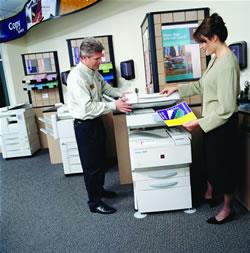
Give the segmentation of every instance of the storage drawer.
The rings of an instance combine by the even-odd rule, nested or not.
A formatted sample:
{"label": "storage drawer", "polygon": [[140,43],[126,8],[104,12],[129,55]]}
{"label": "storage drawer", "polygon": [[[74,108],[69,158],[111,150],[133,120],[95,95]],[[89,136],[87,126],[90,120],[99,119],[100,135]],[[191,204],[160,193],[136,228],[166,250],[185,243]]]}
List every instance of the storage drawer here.
{"label": "storage drawer", "polygon": [[79,155],[75,155],[73,156],[69,156],[68,158],[70,166],[71,165],[77,164],[81,164]]}
{"label": "storage drawer", "polygon": [[63,145],[67,145],[68,148],[77,148],[77,146],[76,139],[73,137],[69,137],[71,138],[61,138],[60,140],[60,144]]}
{"label": "storage drawer", "polygon": [[4,134],[2,135],[4,139],[4,140],[8,140],[19,139],[27,138],[27,134],[23,135],[17,132],[16,133],[12,133]]}
{"label": "storage drawer", "polygon": [[61,144],[61,147],[63,150],[67,150],[67,152],[72,151],[74,153],[76,151],[78,151],[78,147],[73,143],[74,144],[68,143],[59,143]]}
{"label": "storage drawer", "polygon": [[29,142],[27,137],[13,138],[9,138],[9,137],[7,138],[3,138],[3,143],[4,141],[5,145],[25,145],[29,143],[27,142]]}
{"label": "storage drawer", "polygon": [[3,157],[6,158],[12,158],[17,157],[28,156],[32,155],[31,151],[26,149],[25,150],[21,149],[18,150],[8,151],[5,153],[3,153]]}
{"label": "storage drawer", "polygon": [[138,181],[134,182],[134,187],[136,191],[140,191],[142,190],[146,191],[150,190],[163,189],[179,187],[183,187],[190,186],[190,180],[189,176],[185,177],[181,177],[165,178],[154,180]]}
{"label": "storage drawer", "polygon": [[71,142],[73,143],[68,143],[66,144],[68,149],[71,150],[78,150],[78,148],[76,142]]}
{"label": "storage drawer", "polygon": [[62,156],[79,156],[79,152],[77,147],[76,144],[72,143],[63,143],[62,142],[61,147]]}
{"label": "storage drawer", "polygon": [[81,165],[81,164],[70,165],[68,164],[63,163],[64,173],[64,174],[68,175],[66,174],[82,173],[83,173],[83,171]]}
{"label": "storage drawer", "polygon": [[79,158],[79,154],[78,149],[77,147],[69,149],[68,150],[68,154],[71,156],[78,156]]}
{"label": "storage drawer", "polygon": [[10,151],[21,150],[30,150],[30,147],[28,143],[23,144],[25,145],[20,145],[20,143],[16,143],[18,144],[11,144],[13,145],[8,144],[10,145],[5,145],[5,147],[6,151]]}
{"label": "storage drawer", "polygon": [[138,211],[142,213],[147,212],[155,212],[173,210],[183,209],[190,208],[192,207],[191,190],[191,188],[187,186],[188,187],[179,187],[166,189],[162,189],[147,191],[140,191],[136,192],[136,196],[138,207]]}
{"label": "storage drawer", "polygon": [[163,167],[150,168],[142,170],[137,170],[132,172],[132,175],[133,181],[139,181],[157,179],[163,179],[177,177],[182,177],[189,176],[189,167],[185,167],[181,168],[179,167],[173,166],[173,168]]}

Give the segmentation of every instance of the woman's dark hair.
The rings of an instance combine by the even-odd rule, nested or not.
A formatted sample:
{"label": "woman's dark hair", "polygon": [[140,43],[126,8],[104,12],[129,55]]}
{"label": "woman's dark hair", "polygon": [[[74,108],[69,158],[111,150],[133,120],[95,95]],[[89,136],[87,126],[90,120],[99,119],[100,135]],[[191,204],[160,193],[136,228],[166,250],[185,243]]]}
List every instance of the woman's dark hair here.
{"label": "woman's dark hair", "polygon": [[204,19],[197,29],[193,35],[194,39],[198,42],[201,43],[205,41],[204,38],[205,37],[209,39],[210,39],[215,35],[217,35],[221,42],[225,42],[226,38],[227,40],[228,33],[227,29],[223,20],[221,16],[220,16],[216,13],[215,13],[210,16]]}

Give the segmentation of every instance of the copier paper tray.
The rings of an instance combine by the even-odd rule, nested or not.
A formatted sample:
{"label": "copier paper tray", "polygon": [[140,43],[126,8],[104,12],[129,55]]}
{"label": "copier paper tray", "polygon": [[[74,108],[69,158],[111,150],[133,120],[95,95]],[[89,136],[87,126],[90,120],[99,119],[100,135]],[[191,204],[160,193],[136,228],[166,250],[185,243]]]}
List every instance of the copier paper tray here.
{"label": "copier paper tray", "polygon": [[145,130],[135,130],[130,133],[129,137],[133,139],[146,139],[150,140],[151,139],[155,139],[170,138],[169,134],[168,134],[166,129],[164,128],[159,128],[161,129],[155,128],[157,129]]}

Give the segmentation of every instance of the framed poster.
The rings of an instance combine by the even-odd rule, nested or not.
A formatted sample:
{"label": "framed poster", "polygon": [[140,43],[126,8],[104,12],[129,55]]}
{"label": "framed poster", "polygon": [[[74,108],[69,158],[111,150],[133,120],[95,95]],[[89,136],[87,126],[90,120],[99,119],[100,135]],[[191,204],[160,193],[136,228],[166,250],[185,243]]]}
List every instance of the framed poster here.
{"label": "framed poster", "polygon": [[183,81],[198,80],[201,76],[202,72],[201,67],[201,63],[200,48],[198,43],[194,41],[193,36],[194,31],[198,26],[198,22],[182,22],[180,23],[164,23],[161,27],[162,37],[163,53],[164,63],[165,79],[166,83]]}

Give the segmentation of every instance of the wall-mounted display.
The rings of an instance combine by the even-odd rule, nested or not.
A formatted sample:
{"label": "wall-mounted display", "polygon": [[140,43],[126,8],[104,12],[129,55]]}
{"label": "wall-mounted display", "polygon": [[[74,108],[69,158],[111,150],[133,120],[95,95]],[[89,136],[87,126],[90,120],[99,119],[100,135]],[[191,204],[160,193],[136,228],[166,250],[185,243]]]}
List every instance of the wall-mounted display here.
{"label": "wall-mounted display", "polygon": [[52,19],[56,17],[67,15],[86,8],[91,6],[101,1],[102,0],[81,0],[83,1],[75,0],[28,0],[24,7],[19,13],[14,16],[0,21],[0,26],[1,30],[0,37],[0,43],[5,42],[16,39],[24,35],[29,29],[35,25],[48,20]]}
{"label": "wall-mounted display", "polygon": [[241,42],[236,42],[229,45],[229,47],[235,55],[237,58],[239,65],[239,66],[241,70],[247,68],[247,42],[245,41],[239,41]]}
{"label": "wall-mounted display", "polygon": [[[112,36],[110,35],[105,35],[101,36],[92,36],[101,42],[104,47],[104,55],[102,58],[102,62],[99,67],[99,71],[103,77],[105,81],[109,83],[113,86],[117,86],[117,80],[115,66],[115,61],[114,57],[113,48]],[[69,55],[70,65],[72,67],[77,65],[80,61],[80,46],[82,42],[83,38],[84,37],[80,38],[77,38],[67,39],[68,51]]]}
{"label": "wall-mounted display", "polygon": [[196,80],[201,77],[201,60],[200,49],[199,44],[195,42],[193,38],[193,34],[195,30],[198,26],[198,22],[182,23],[183,22],[174,24],[169,23],[165,23],[161,25],[162,37],[163,53],[164,63],[165,79],[166,83],[181,81]]}
{"label": "wall-mounted display", "polygon": [[196,9],[172,10],[147,13],[141,25],[141,33],[143,45],[143,51],[145,71],[146,89],[147,93],[151,93],[158,92],[164,88],[165,88],[168,83],[180,83],[184,81],[187,82],[198,79],[206,69],[208,59],[203,51],[200,50],[198,46],[193,40],[192,34],[194,30],[202,21],[205,17],[209,16],[209,8],[194,8]]}
{"label": "wall-mounted display", "polygon": [[131,80],[135,78],[134,62],[131,58],[131,60],[123,61],[120,63],[121,76],[125,79],[127,80]]}

